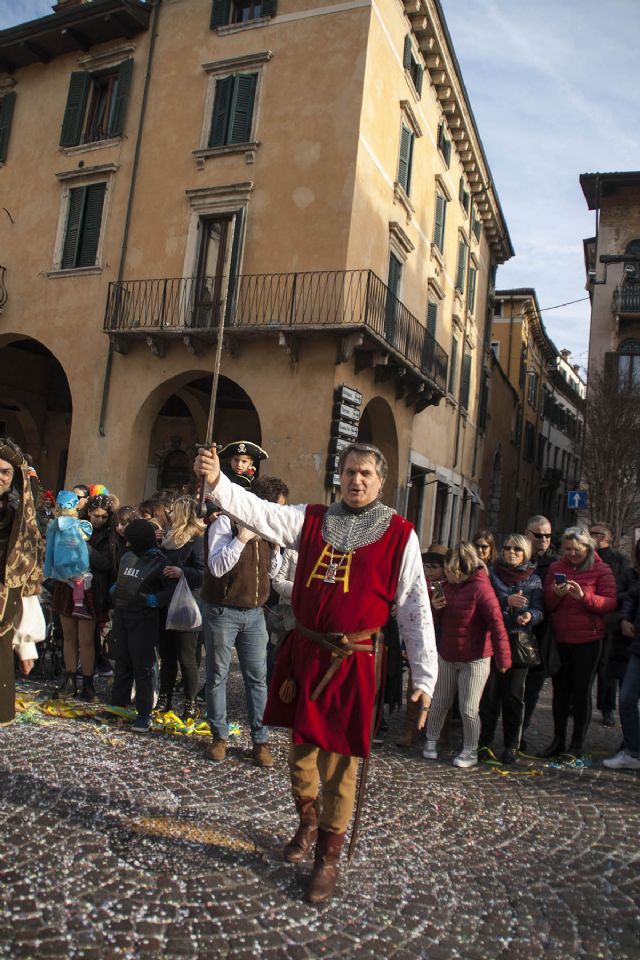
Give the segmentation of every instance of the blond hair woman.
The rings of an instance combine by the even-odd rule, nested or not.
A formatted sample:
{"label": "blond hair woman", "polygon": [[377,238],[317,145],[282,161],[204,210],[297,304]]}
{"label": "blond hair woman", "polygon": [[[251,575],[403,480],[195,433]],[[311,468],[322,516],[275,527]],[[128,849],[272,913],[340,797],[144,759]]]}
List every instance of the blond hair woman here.
{"label": "blond hair woman", "polygon": [[[167,556],[168,563],[162,574],[177,583],[184,575],[191,590],[197,592],[202,584],[204,568],[204,539],[205,525],[197,516],[196,500],[189,496],[182,496],[174,500],[172,508],[172,523],[160,546]],[[183,680],[185,700],[182,716],[186,719],[190,717],[195,718],[197,713],[196,700],[199,674],[197,656],[199,631],[170,631],[162,627],[159,639],[160,669],[160,689],[156,710],[167,712],[171,707],[179,662]]]}

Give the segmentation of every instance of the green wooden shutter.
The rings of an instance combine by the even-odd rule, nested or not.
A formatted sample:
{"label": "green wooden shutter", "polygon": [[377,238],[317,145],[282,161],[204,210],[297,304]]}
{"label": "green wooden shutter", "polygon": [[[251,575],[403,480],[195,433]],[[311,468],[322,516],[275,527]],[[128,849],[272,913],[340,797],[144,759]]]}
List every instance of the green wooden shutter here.
{"label": "green wooden shutter", "polygon": [[246,143],[250,141],[253,111],[257,81],[257,74],[239,74],[235,78],[228,137],[226,143],[233,144]]}
{"label": "green wooden shutter", "polygon": [[81,140],[83,126],[88,95],[91,83],[91,75],[85,70],[71,73],[68,95],[62,127],[60,142],[61,146],[73,146],[79,144]]}
{"label": "green wooden shutter", "polygon": [[470,266],[469,273],[469,281],[468,290],[467,307],[470,312],[474,312],[475,306],[475,300],[477,276],[477,272],[476,267]]}
{"label": "green wooden shutter", "polygon": [[413,134],[408,128],[402,125],[401,132],[400,148],[398,170],[398,181],[402,186],[407,194],[409,194],[411,174],[411,164],[413,140]]}
{"label": "green wooden shutter", "polygon": [[69,269],[77,266],[77,256],[81,225],[86,199],[86,187],[78,187],[70,190],[63,254],[61,264],[61,269]]}
{"label": "green wooden shutter", "polygon": [[4,96],[0,102],[0,162],[6,161],[7,157],[9,139],[16,95],[14,91],[11,91]]}
{"label": "green wooden shutter", "polygon": [[434,243],[442,254],[444,248],[444,235],[446,211],[446,201],[444,196],[440,193],[436,193],[435,213],[434,232]]}
{"label": "green wooden shutter", "polygon": [[234,91],[234,76],[216,80],[214,107],[211,130],[208,146],[212,147],[226,144],[232,96]]}
{"label": "green wooden shutter", "polygon": [[213,0],[210,21],[210,28],[215,29],[228,23],[230,19],[230,0]]}
{"label": "green wooden shutter", "polygon": [[457,269],[456,282],[455,286],[458,291],[463,291],[465,283],[467,245],[462,239],[459,243]]}
{"label": "green wooden shutter", "polygon": [[263,0],[262,5],[262,16],[268,17],[272,17],[276,16],[277,10],[277,0]]}
{"label": "green wooden shutter", "polygon": [[108,132],[108,136],[122,136],[124,132],[124,124],[133,68],[133,59],[131,58],[124,61],[120,66],[118,75],[117,88],[113,112]]}
{"label": "green wooden shutter", "polygon": [[237,279],[240,257],[244,235],[245,209],[241,208],[235,213],[233,222],[234,226],[233,238],[229,268],[229,274],[225,315],[225,325],[229,325],[233,322],[235,315],[235,296],[237,284]]}
{"label": "green wooden shutter", "polygon": [[438,304],[433,301],[429,301],[427,313],[427,330],[431,336],[435,338],[436,334],[437,318]]}
{"label": "green wooden shutter", "polygon": [[451,158],[451,140],[445,137],[444,142],[444,156],[446,163],[447,167],[449,167]]}
{"label": "green wooden shutter", "polygon": [[412,55],[412,48],[411,35],[407,34],[404,39],[403,63],[404,68],[409,70],[411,69]]}
{"label": "green wooden shutter", "polygon": [[84,209],[84,214],[81,227],[76,267],[94,266],[96,262],[97,252],[102,220],[102,215],[106,184],[104,183],[90,184],[86,189],[86,197]]}
{"label": "green wooden shutter", "polygon": [[471,374],[471,353],[465,352],[463,356],[462,369],[461,389],[460,394],[460,405],[465,410],[469,409],[470,386]]}
{"label": "green wooden shutter", "polygon": [[449,374],[448,391],[452,396],[455,392],[455,390],[457,375],[457,365],[458,343],[458,339],[454,336],[452,340]]}
{"label": "green wooden shutter", "polygon": [[423,84],[424,69],[420,64],[416,64],[414,68],[413,76],[415,89],[419,96],[422,94]]}

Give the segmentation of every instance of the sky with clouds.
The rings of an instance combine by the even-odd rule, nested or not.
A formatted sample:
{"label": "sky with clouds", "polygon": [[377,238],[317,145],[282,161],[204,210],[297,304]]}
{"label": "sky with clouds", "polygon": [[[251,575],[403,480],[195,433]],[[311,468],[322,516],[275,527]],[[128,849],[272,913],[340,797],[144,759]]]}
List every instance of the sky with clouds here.
{"label": "sky with clouds", "polygon": [[[640,0],[441,0],[474,114],[517,256],[498,270],[497,287],[535,287],[542,309],[586,296],[582,240],[594,233],[594,216],[587,208],[578,180],[580,173],[640,169],[640,127],[638,120]],[[590,303],[586,301],[542,314],[546,326],[557,347],[571,349],[574,361],[586,365]],[[49,0],[0,0],[0,29],[51,13]]]}

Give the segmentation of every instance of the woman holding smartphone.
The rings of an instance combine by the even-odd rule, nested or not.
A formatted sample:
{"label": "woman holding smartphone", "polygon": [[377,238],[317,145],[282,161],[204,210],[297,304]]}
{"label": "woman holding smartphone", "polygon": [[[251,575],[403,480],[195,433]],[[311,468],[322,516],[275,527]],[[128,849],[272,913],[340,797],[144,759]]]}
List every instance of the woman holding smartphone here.
{"label": "woman holding smartphone", "polygon": [[[499,601],[506,629],[510,639],[522,632],[530,636],[544,616],[544,599],[541,581],[531,561],[531,544],[527,537],[512,533],[506,537],[502,552],[489,572],[491,582]],[[505,673],[499,673],[494,661],[480,704],[481,729],[479,751],[481,757],[494,759],[492,744],[501,712],[505,745],[501,757],[502,763],[514,765],[521,736],[524,713],[524,692],[528,666],[523,666],[517,659]]]}
{"label": "woman holding smartphone", "polygon": [[595,548],[595,543],[586,531],[579,527],[569,527],[563,534],[561,540],[561,557],[551,565],[545,583],[545,605],[552,615],[552,623],[561,664],[560,669],[553,678],[553,703],[554,737],[552,743],[538,755],[545,758],[565,753],[569,712],[572,707],[574,722],[569,754],[580,759],[591,716],[592,689],[605,633],[604,616],[617,608],[616,582],[609,566],[600,559]]}

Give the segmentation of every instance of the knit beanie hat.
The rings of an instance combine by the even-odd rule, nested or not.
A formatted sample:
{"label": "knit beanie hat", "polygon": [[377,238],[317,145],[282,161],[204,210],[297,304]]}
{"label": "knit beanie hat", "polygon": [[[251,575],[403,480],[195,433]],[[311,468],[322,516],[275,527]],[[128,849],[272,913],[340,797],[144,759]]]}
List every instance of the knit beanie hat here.
{"label": "knit beanie hat", "polygon": [[142,519],[137,519],[132,521],[127,525],[125,533],[126,540],[129,545],[136,556],[140,556],[150,549],[156,546],[155,528],[153,524],[146,520]]}

